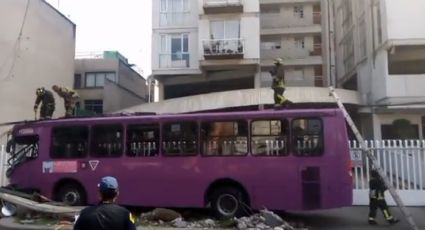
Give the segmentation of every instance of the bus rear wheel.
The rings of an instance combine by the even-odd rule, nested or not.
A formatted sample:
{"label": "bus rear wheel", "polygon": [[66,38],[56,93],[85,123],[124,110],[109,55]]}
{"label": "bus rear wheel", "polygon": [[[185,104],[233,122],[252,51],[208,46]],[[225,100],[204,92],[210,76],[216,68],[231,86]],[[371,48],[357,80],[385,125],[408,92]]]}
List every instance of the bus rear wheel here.
{"label": "bus rear wheel", "polygon": [[211,197],[211,206],[214,213],[218,218],[223,219],[227,219],[235,217],[239,217],[244,215],[244,207],[247,203],[243,193],[240,189],[233,187],[222,187],[213,191]]}
{"label": "bus rear wheel", "polygon": [[63,185],[58,189],[57,196],[57,200],[71,206],[81,206],[86,204],[86,201],[84,189],[79,185],[75,183],[68,183]]}

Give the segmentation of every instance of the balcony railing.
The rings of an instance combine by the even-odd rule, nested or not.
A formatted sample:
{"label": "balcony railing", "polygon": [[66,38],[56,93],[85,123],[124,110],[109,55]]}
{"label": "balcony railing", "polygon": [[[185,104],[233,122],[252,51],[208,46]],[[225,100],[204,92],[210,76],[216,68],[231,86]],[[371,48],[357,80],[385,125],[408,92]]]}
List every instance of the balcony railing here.
{"label": "balcony railing", "polygon": [[186,25],[190,23],[190,12],[161,12],[160,15],[160,26],[179,26]]}
{"label": "balcony railing", "polygon": [[190,66],[190,55],[187,53],[175,53],[173,54],[159,54],[159,68],[189,68]]}
{"label": "balcony railing", "polygon": [[239,13],[243,12],[243,6],[241,2],[241,0],[204,0],[204,6],[203,4],[204,12],[207,14],[228,13],[235,13],[239,12]]}
{"label": "balcony railing", "polygon": [[242,39],[217,39],[213,40],[204,40],[203,43],[204,55],[205,59],[234,59],[243,58],[244,50],[244,40]]}

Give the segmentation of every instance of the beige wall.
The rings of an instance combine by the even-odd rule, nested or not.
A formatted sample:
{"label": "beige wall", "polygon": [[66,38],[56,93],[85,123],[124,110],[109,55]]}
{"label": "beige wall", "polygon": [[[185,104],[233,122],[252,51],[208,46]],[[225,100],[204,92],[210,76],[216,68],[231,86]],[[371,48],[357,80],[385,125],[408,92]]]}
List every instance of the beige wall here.
{"label": "beige wall", "polygon": [[[23,24],[23,20],[27,3],[25,0],[1,0],[0,3],[0,83],[0,104],[2,108],[0,115],[0,123],[3,122],[30,119],[34,119],[33,107],[35,99],[35,88],[43,86],[50,89],[53,84],[72,85],[74,68],[75,38],[75,25],[60,14],[49,5],[43,1],[39,0],[33,0],[29,1],[28,9],[26,19]],[[55,95],[57,107],[53,117],[63,116],[64,112],[62,100]],[[20,40],[17,39],[22,25],[22,35]]]}
{"label": "beige wall", "polygon": [[124,89],[118,85],[114,83],[107,81],[105,84],[104,90],[104,94],[103,101],[104,99],[103,108],[104,113],[110,113],[126,108],[138,105],[144,104],[145,102],[139,97],[133,93]]}
{"label": "beige wall", "polygon": [[127,89],[131,91],[141,97],[148,97],[148,91],[147,87],[146,80],[137,73],[132,69],[130,68],[125,64],[121,62],[119,64],[119,74],[120,76],[118,84]]}

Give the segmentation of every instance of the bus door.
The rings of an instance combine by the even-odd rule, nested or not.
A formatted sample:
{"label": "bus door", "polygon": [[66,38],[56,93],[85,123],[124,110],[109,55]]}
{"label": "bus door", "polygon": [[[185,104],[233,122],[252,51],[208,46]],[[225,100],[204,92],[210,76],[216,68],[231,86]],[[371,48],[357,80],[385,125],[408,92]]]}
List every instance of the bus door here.
{"label": "bus door", "polygon": [[294,119],[292,122],[292,146],[293,154],[298,158],[299,162],[300,182],[302,198],[302,205],[303,209],[319,209],[322,205],[322,182],[321,178],[323,173],[322,171],[321,164],[323,152],[323,129],[322,120],[318,118],[304,118],[300,119]]}

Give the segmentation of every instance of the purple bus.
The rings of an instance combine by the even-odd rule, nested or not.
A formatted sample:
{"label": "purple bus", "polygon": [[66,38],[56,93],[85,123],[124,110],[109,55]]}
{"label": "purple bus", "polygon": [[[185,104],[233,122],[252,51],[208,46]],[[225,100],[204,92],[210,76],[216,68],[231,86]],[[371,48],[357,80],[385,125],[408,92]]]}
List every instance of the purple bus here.
{"label": "purple bus", "polygon": [[274,110],[157,115],[153,114],[141,115],[62,119],[41,121],[16,125],[6,147],[10,155],[8,173],[11,187],[22,190],[37,191],[50,198],[74,205],[93,204],[97,202],[97,183],[101,177],[108,175],[116,177],[120,184],[119,204],[152,207],[210,207],[218,216],[227,217],[243,214],[245,208],[260,209],[265,207],[272,210],[305,210],[339,208],[352,205],[352,182],[348,141],[346,126],[342,112],[337,109],[296,109],[292,110]]}

